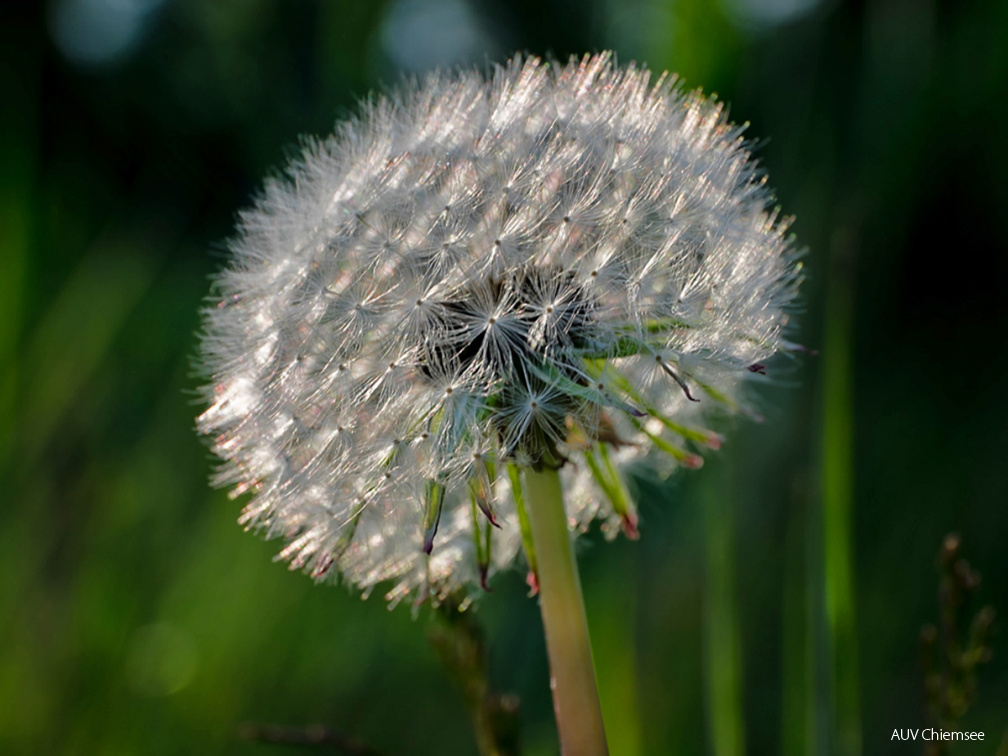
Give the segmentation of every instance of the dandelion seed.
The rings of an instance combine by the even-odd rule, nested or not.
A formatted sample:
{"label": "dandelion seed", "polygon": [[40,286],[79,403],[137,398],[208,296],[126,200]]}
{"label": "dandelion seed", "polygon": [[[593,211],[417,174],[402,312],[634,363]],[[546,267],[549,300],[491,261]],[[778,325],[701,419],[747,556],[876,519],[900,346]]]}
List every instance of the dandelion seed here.
{"label": "dandelion seed", "polygon": [[721,438],[706,428],[709,409],[744,409],[739,384],[766,371],[767,358],[790,346],[782,335],[799,276],[791,245],[741,134],[719,104],[636,67],[620,68],[604,53],[559,65],[517,57],[487,79],[475,73],[433,74],[421,83],[372,101],[327,139],[309,141],[284,178],[269,180],[254,206],[242,213],[229,267],[215,279],[214,300],[204,313],[201,360],[211,379],[198,425],[224,463],[216,481],[253,494],[241,522],[287,541],[280,558],[320,579],[338,576],[366,593],[390,580],[389,600],[442,598],[480,585],[518,560],[523,539],[507,466],[562,467],[568,520],[582,527],[599,518],[610,531],[636,536],[638,523],[619,470],[628,462],[652,454],[691,468],[703,462],[695,451],[719,446]]}

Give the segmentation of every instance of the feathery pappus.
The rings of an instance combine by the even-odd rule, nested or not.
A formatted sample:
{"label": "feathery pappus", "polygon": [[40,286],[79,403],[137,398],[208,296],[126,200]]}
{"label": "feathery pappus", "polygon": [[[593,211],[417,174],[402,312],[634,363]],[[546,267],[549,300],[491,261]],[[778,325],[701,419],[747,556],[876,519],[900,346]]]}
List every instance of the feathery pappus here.
{"label": "feathery pappus", "polygon": [[793,248],[738,126],[729,123],[721,104],[678,88],[673,77],[616,65],[608,53],[558,64],[517,57],[485,77],[476,72],[438,73],[368,102],[327,139],[305,141],[303,153],[241,214],[228,267],[217,276],[204,318],[200,361],[211,381],[198,427],[224,461],[215,482],[251,495],[240,522],[286,542],[280,557],[318,579],[338,576],[366,593],[385,583],[390,603],[470,594],[494,572],[515,565],[524,544],[532,562],[520,487],[520,468],[562,467],[568,521],[581,529],[600,518],[609,532],[637,536],[637,516],[620,471],[633,458],[698,467],[698,451],[721,443],[706,427],[705,412],[743,409],[739,385],[777,351],[792,349],[783,334],[801,273]]}

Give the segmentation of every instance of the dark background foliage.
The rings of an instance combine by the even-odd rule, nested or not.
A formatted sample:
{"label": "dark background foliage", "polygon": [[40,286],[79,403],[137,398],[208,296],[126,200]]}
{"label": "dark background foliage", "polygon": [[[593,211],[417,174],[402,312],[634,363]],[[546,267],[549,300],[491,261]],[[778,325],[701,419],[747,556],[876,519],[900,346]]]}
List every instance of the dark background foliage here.
{"label": "dark background foliage", "polygon": [[[465,710],[424,637],[428,613],[387,612],[378,596],[364,603],[341,587],[320,587],[270,561],[277,547],[243,533],[235,523],[240,504],[207,487],[210,456],[193,431],[195,377],[191,371],[199,309],[235,218],[267,172],[282,165],[302,134],[324,134],[368,92],[435,65],[498,62],[517,49],[560,57],[608,48],[720,95],[748,131],[803,247],[808,278],[798,338],[820,354],[775,362],[758,400],[766,421],[723,426],[729,442],[700,472],[681,472],[667,483],[635,478],[644,523],[639,543],[584,538],[580,560],[613,754],[920,753],[922,744],[891,743],[892,730],[927,726],[917,640],[922,624],[938,619],[936,553],[946,532],[960,532],[963,553],[985,578],[962,612],[990,603],[1008,617],[1008,396],[1005,391],[1008,276],[1008,166],[1003,109],[1008,87],[1008,5],[1001,0],[823,0],[389,0],[50,0],[0,9],[0,501],[0,752],[69,754],[284,753],[284,747],[242,742],[234,735],[239,722],[326,723],[389,754],[475,754]],[[556,750],[539,616],[517,573],[499,576],[477,612],[488,631],[494,682],[521,695],[525,753],[546,755]],[[986,741],[957,751],[994,754],[1008,727],[1008,636],[993,635],[993,660],[979,670],[978,699],[956,728],[984,731]]]}

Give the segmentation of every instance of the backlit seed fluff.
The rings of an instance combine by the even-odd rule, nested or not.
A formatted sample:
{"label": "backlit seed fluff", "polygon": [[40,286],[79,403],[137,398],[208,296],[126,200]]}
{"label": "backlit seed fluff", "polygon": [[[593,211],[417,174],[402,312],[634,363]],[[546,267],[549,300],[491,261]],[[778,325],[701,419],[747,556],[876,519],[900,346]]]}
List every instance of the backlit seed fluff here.
{"label": "backlit seed fluff", "polygon": [[216,481],[251,496],[240,522],[286,542],[280,557],[317,578],[338,576],[367,593],[381,583],[391,603],[470,593],[492,573],[517,563],[523,544],[514,482],[521,467],[561,466],[572,528],[600,519],[608,532],[636,533],[636,514],[619,469],[639,456],[697,467],[696,450],[720,443],[705,427],[704,412],[740,409],[739,383],[788,345],[782,335],[799,276],[792,247],[738,127],[728,123],[722,106],[634,66],[620,68],[604,53],[559,65],[517,57],[487,79],[477,73],[435,74],[394,94],[375,98],[325,140],[310,140],[282,178],[269,179],[254,206],[241,214],[228,268],[217,276],[201,334],[201,363],[211,380],[198,426],[224,461]]}

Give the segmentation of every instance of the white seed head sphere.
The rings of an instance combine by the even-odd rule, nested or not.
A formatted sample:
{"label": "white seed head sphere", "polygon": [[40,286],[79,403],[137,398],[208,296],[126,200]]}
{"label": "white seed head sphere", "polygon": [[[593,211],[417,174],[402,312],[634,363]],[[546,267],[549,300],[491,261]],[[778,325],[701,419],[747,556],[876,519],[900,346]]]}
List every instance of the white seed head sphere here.
{"label": "white seed head sphere", "polygon": [[212,305],[205,311],[200,360],[211,380],[198,426],[224,461],[216,482],[252,493],[241,522],[287,542],[280,556],[319,579],[337,575],[366,592],[385,583],[390,602],[463,594],[517,560],[522,544],[512,482],[514,466],[563,466],[571,524],[586,527],[595,517],[635,535],[636,518],[618,469],[628,459],[650,453],[696,467],[700,459],[688,446],[716,445],[717,437],[702,429],[703,411],[739,409],[739,384],[787,344],[782,335],[799,276],[793,250],[738,128],[727,122],[722,106],[635,67],[619,68],[604,53],[559,65],[517,57],[487,79],[476,73],[436,74],[395,94],[376,98],[326,140],[309,141],[283,177],[268,181],[254,206],[241,214],[229,266],[216,278]]}

